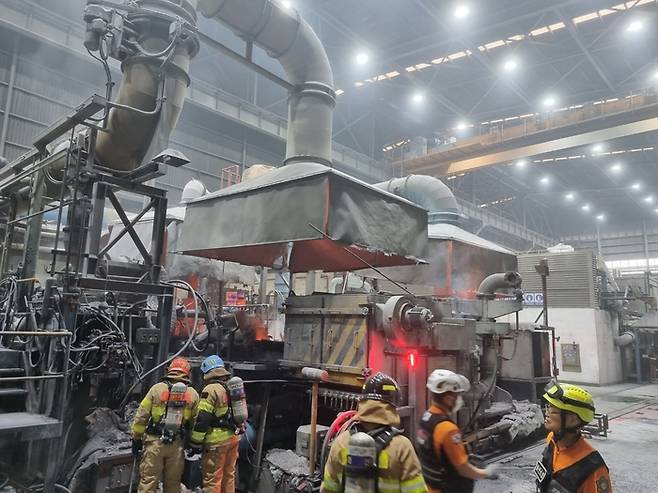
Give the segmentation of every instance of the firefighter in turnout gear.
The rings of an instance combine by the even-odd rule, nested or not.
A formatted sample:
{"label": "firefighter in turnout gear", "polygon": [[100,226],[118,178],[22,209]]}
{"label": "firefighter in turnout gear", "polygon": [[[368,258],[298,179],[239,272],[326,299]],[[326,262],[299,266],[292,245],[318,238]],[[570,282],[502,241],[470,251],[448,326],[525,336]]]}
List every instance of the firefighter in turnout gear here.
{"label": "firefighter in turnout gear", "polygon": [[399,399],[399,387],[395,380],[383,373],[378,373],[366,380],[353,426],[336,437],[331,447],[324,471],[321,493],[423,493],[428,490],[423,479],[420,465],[412,444],[396,427],[400,427],[400,417],[395,409]]}
{"label": "firefighter in turnout gear", "polygon": [[427,387],[431,394],[432,403],[430,409],[424,413],[417,431],[416,444],[422,466],[423,475],[431,493],[450,493],[455,492],[464,493],[473,492],[475,479],[497,479],[496,466],[492,464],[485,469],[477,468],[471,464],[457,424],[453,420],[463,404],[462,394],[470,389],[470,383],[467,378],[449,370],[437,369],[428,378]]}
{"label": "firefighter in turnout gear", "polygon": [[180,493],[180,483],[185,463],[184,456],[184,449],[188,434],[199,403],[199,396],[190,384],[191,364],[184,358],[175,358],[169,365],[165,378],[151,388],[139,405],[132,424],[132,439],[133,453],[136,457],[143,451],[139,469],[140,479],[138,493],[155,493],[162,477],[164,493]]}
{"label": "firefighter in turnout gear", "polygon": [[243,431],[242,423],[246,420],[246,414],[238,417],[237,413],[246,413],[246,404],[243,391],[240,400],[232,402],[228,386],[236,377],[230,380],[231,374],[225,367],[222,359],[216,354],[205,359],[201,365],[204,381],[199,410],[191,437],[192,454],[202,453],[201,464],[203,493],[235,493],[235,471],[238,454],[239,436]]}
{"label": "firefighter in turnout gear", "polygon": [[581,436],[581,428],[594,419],[595,408],[591,394],[578,386],[553,382],[548,386],[543,396],[548,403],[545,420],[545,426],[548,431],[547,445],[543,452],[542,457],[535,467],[534,472],[538,493],[612,493],[612,489],[608,469],[600,454]]}

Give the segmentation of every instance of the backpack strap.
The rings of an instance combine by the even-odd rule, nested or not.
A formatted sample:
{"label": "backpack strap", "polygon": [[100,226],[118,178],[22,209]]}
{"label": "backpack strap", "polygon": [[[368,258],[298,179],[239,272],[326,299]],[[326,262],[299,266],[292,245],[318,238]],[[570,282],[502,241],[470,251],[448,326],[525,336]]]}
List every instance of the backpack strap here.
{"label": "backpack strap", "polygon": [[586,481],[589,476],[602,466],[608,468],[598,451],[593,451],[587,456],[573,465],[561,470],[554,474],[554,480],[570,491],[576,491]]}
{"label": "backpack strap", "polygon": [[354,434],[358,432],[363,432],[371,436],[375,441],[377,453],[377,460],[379,460],[379,456],[383,450],[385,450],[390,444],[394,437],[402,433],[401,431],[391,426],[384,426],[368,431],[364,430],[357,421],[349,428],[350,434]]}

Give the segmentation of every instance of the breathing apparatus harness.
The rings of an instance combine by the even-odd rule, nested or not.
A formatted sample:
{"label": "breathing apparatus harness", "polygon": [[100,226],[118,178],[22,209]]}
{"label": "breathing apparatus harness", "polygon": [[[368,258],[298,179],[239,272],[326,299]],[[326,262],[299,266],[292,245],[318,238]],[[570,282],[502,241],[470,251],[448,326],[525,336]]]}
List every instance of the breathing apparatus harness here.
{"label": "breathing apparatus harness", "polygon": [[[351,482],[369,483],[373,493],[378,493],[379,460],[381,452],[389,446],[394,437],[402,433],[399,429],[389,426],[383,426],[367,431],[357,422],[349,428],[350,440],[347,451],[347,462],[342,479],[342,491],[346,493],[352,490],[349,486]],[[369,436],[370,440],[355,442],[354,438],[365,435]]]}
{"label": "breathing apparatus harness", "polygon": [[[244,423],[247,418],[243,382],[239,377],[233,377],[225,381],[220,378],[211,380],[209,383],[213,383],[220,384],[226,392],[228,409],[224,415],[220,416],[214,416],[210,427],[227,429],[233,431],[235,435],[243,434],[245,430]],[[238,412],[235,408],[239,408]]]}
{"label": "breathing apparatus harness", "polygon": [[168,388],[161,394],[161,401],[165,406],[165,411],[159,421],[154,422],[152,414],[146,430],[148,434],[159,436],[162,443],[168,444],[172,443],[179,437],[185,438],[186,434],[184,423],[184,410],[190,403],[188,388],[186,383],[181,381],[175,382],[166,381]]}

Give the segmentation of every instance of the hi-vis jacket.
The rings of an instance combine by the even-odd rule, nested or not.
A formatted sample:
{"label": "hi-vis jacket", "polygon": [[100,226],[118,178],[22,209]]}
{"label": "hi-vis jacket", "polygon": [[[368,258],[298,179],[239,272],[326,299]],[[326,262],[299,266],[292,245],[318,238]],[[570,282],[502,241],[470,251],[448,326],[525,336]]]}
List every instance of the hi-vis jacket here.
{"label": "hi-vis jacket", "polygon": [[[422,475],[420,462],[410,441],[402,435],[395,435],[387,447],[381,451],[378,460],[378,493],[425,493],[427,488]],[[351,434],[349,430],[340,434],[332,444],[324,472],[321,493],[342,493],[343,470],[347,460],[347,449]],[[383,402],[371,400],[360,401],[356,419],[361,423],[396,427],[400,425],[400,418],[390,405]]]}
{"label": "hi-vis jacket", "polygon": [[151,387],[141,402],[135,415],[132,426],[132,436],[136,439],[141,439],[144,434],[160,434],[155,431],[166,413],[170,385],[178,381],[182,381],[188,385],[186,392],[186,403],[183,412],[183,428],[189,428],[196,413],[199,402],[199,398],[198,394],[189,384],[189,382],[184,379],[168,377],[162,382],[160,382]]}
{"label": "hi-vis jacket", "polygon": [[206,384],[201,393],[201,399],[198,408],[198,414],[190,437],[193,444],[198,445],[215,446],[227,443],[231,440],[239,440],[235,433],[235,427],[230,424],[229,416],[230,399],[225,387],[219,380],[217,374],[225,375],[226,370],[222,368],[213,370],[204,377]]}

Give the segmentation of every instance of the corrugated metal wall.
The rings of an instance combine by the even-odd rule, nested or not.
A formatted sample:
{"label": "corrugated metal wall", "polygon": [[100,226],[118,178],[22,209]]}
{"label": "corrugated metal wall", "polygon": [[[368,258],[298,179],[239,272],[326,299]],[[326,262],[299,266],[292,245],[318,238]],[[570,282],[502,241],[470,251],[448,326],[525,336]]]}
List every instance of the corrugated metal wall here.
{"label": "corrugated metal wall", "polygon": [[581,308],[598,308],[599,302],[596,262],[596,254],[592,251],[576,251],[576,252],[529,254],[522,254],[518,256],[518,270],[523,279],[522,288],[525,293],[542,293],[541,279],[534,267],[543,258],[547,258],[550,272],[547,282],[549,307]]}
{"label": "corrugated metal wall", "polygon": [[[86,71],[72,71],[71,60],[62,60],[61,70],[50,68],[43,63],[37,50],[26,50],[19,47],[4,154],[11,161],[30,149],[35,136],[93,93],[104,94],[104,83],[102,69],[98,66],[98,73],[85,73]],[[178,169],[170,168],[165,176],[158,179],[157,185],[167,189],[170,204],[178,203],[181,192],[186,182],[193,178],[202,180],[210,191],[219,188],[221,168],[241,163],[243,158],[243,142],[222,132],[220,118],[209,128],[195,124],[194,110],[184,110],[179,126],[171,137],[171,146],[183,152],[191,161],[189,165]],[[9,87],[12,59],[11,46],[0,51],[0,120],[4,118]],[[246,165],[258,163],[280,163],[283,158],[283,149],[265,149],[247,140],[245,158]],[[114,80],[118,83],[118,74],[113,74]]]}

